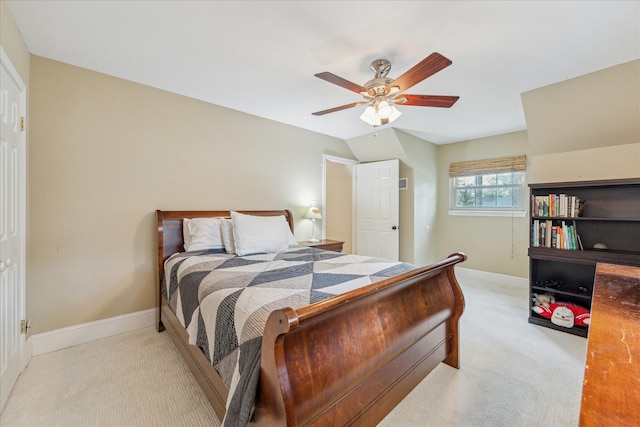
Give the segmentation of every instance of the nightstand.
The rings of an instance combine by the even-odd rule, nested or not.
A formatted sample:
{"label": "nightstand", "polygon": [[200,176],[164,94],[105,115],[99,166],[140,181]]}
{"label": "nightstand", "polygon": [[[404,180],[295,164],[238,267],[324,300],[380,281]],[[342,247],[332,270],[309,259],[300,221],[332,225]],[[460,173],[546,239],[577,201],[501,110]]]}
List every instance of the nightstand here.
{"label": "nightstand", "polygon": [[299,242],[300,245],[326,250],[338,252],[342,252],[344,242],[342,241],[331,240],[327,239],[323,239],[318,242],[313,242],[307,241]]}

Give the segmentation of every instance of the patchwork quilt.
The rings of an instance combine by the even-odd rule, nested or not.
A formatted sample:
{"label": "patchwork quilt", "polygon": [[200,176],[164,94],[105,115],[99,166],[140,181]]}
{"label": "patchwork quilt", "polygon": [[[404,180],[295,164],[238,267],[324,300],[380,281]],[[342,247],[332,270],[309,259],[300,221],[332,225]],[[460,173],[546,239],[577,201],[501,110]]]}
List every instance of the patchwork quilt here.
{"label": "patchwork quilt", "polygon": [[285,252],[238,256],[218,250],[195,251],[175,254],[166,261],[162,293],[188,333],[190,343],[200,347],[210,362],[218,371],[230,391],[224,425],[246,425],[250,418],[253,407],[259,374],[261,338],[266,320],[273,310],[288,307],[297,309],[413,269],[414,265],[364,256],[339,253],[303,246],[292,246]]}

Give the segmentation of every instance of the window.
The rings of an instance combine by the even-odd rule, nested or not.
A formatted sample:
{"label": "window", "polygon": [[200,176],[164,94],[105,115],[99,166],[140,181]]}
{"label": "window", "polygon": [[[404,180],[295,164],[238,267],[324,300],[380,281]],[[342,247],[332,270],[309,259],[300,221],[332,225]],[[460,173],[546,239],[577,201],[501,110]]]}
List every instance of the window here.
{"label": "window", "polygon": [[526,156],[519,156],[453,163],[449,167],[450,181],[450,215],[494,215],[525,216],[524,204],[525,188],[525,164]]}
{"label": "window", "polygon": [[506,209],[521,208],[521,186],[523,179],[523,172],[509,172],[507,173],[486,174],[451,178],[455,200],[455,204],[454,208],[459,209],[473,208]]}

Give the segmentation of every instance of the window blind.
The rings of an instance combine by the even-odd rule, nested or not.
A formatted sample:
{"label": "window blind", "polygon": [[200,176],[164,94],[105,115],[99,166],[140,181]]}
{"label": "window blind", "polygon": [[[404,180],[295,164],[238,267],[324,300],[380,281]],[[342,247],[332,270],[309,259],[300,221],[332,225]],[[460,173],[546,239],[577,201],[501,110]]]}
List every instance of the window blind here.
{"label": "window blind", "polygon": [[491,173],[514,172],[525,171],[526,155],[513,156],[487,159],[451,163],[449,167],[449,176],[454,177],[486,174]]}

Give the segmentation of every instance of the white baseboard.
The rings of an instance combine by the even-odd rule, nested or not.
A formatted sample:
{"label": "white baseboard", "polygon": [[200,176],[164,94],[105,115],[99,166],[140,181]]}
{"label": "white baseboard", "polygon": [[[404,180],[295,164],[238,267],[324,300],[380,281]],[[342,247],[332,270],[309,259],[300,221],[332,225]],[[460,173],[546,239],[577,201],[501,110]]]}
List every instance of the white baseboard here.
{"label": "white baseboard", "polygon": [[26,368],[33,354],[33,341],[31,336],[28,336],[25,342],[23,349],[23,362],[22,369]]}
{"label": "white baseboard", "polygon": [[155,324],[156,309],[150,309],[137,312],[91,322],[32,335],[30,344],[32,356],[35,356],[77,345],[135,330]]}

